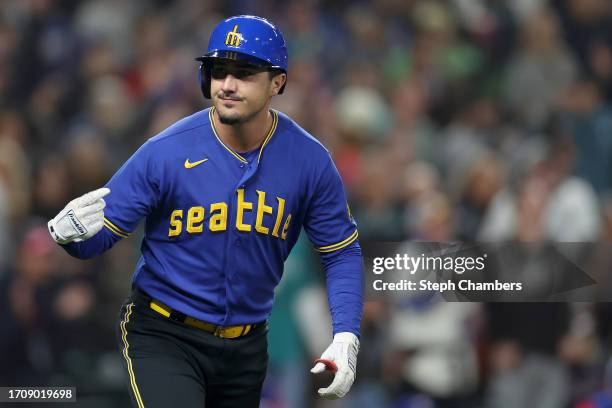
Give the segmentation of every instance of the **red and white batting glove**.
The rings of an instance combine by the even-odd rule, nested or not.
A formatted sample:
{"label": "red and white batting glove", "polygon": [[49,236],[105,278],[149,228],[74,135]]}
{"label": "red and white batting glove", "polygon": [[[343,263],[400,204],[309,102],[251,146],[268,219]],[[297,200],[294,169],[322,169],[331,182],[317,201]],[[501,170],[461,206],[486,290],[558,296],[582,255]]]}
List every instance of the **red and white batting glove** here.
{"label": "red and white batting glove", "polygon": [[54,218],[48,222],[48,229],[53,239],[59,244],[63,244],[85,240],[91,237],[101,230],[104,224],[104,214],[103,210],[106,205],[103,197],[110,193],[110,189],[106,188],[100,188],[75,199],[69,202],[63,210]]}
{"label": "red and white batting glove", "polygon": [[344,397],[350,389],[355,379],[356,371],[357,356],[359,349],[359,340],[353,333],[347,332],[342,332],[335,335],[331,344],[323,353],[317,361],[316,365],[310,370],[313,374],[323,373],[326,369],[335,372],[334,380],[329,386],[318,390],[319,395],[327,399],[336,399]]}

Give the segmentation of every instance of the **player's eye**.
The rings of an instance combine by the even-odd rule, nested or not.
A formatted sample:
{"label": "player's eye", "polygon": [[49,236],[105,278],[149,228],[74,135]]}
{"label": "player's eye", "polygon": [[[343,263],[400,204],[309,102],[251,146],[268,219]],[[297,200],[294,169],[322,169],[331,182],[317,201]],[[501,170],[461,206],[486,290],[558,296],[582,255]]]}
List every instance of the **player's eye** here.
{"label": "player's eye", "polygon": [[249,69],[239,69],[241,68],[233,69],[229,69],[223,66],[213,66],[211,71],[211,75],[213,79],[220,80],[225,79],[226,76],[231,74],[238,79],[244,79],[254,75],[256,71]]}
{"label": "player's eye", "polygon": [[244,79],[254,74],[255,72],[250,70],[242,69],[238,69],[233,73],[236,78],[239,79]]}
{"label": "player's eye", "polygon": [[211,70],[211,77],[217,80],[223,79],[228,75],[228,71],[225,67],[221,66],[213,66]]}

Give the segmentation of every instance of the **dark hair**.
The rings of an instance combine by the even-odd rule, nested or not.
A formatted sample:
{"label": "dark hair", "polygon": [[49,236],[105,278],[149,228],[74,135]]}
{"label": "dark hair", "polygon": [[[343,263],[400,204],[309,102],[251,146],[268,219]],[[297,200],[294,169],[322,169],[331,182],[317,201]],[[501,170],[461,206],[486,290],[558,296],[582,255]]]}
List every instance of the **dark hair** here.
{"label": "dark hair", "polygon": [[272,79],[276,76],[280,74],[284,73],[284,71],[280,69],[274,68],[268,70],[269,75],[269,79]]}

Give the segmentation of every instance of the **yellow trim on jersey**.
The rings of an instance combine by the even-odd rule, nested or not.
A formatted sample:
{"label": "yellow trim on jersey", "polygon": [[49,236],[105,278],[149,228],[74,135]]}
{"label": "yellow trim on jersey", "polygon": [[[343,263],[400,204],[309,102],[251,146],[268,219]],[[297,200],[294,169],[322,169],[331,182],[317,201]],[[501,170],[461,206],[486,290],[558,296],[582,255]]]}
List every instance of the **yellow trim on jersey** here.
{"label": "yellow trim on jersey", "polygon": [[324,253],[331,252],[341,249],[349,245],[355,241],[357,239],[358,235],[358,231],[356,229],[349,237],[342,241],[335,244],[325,246],[321,247],[315,247],[316,251]]}
{"label": "yellow trim on jersey", "polygon": [[[244,163],[248,162],[245,158],[233,150],[225,144],[219,136],[214,124],[213,113],[216,107],[212,107],[209,111],[209,118],[214,135],[222,146],[235,157],[239,160]],[[278,114],[275,110],[271,110],[273,118],[273,122],[271,128],[263,142],[260,148],[258,156],[258,163],[259,163],[263,150],[266,145],[269,141],[273,135],[277,127],[278,121]]]}
{"label": "yellow trim on jersey", "polygon": [[126,312],[123,320],[120,325],[122,334],[122,339],[124,346],[122,353],[125,360],[126,360],[129,374],[130,384],[136,400],[138,408],[145,408],[138,387],[136,383],[132,362],[129,356],[128,350],[129,348],[129,344],[127,340],[127,330],[126,325],[129,321],[132,310],[134,303],[129,303],[126,308]]}
{"label": "yellow trim on jersey", "polygon": [[209,111],[209,118],[214,135],[222,146],[235,157],[239,160],[244,163],[247,163],[247,160],[227,146],[221,139],[219,136],[214,124],[213,113],[215,109],[215,107],[211,107]]}
{"label": "yellow trim on jersey", "polygon": [[123,238],[127,238],[130,234],[121,229],[115,225],[109,220],[105,217],[104,218],[104,226],[106,226],[110,231],[119,236]]}
{"label": "yellow trim on jersey", "polygon": [[271,128],[262,145],[259,152],[258,157],[258,163],[259,163],[264,148],[271,138],[275,131],[278,123],[278,113],[272,110],[273,118],[273,122]]}

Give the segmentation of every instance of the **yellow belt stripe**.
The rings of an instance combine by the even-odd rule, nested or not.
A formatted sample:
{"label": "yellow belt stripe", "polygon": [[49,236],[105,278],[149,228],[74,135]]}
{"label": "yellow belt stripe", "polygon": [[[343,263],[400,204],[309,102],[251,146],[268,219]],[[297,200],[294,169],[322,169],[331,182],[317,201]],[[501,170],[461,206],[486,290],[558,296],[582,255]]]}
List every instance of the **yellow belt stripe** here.
{"label": "yellow belt stripe", "polygon": [[124,344],[123,355],[127,363],[128,371],[130,379],[130,383],[137,402],[139,408],[145,408],[138,387],[136,383],[135,376],[133,369],[132,363],[128,353],[129,345],[127,339],[127,330],[126,325],[129,321],[132,311],[133,303],[129,303],[131,304],[127,305],[125,316],[121,323],[122,339]]}
{"label": "yellow belt stripe", "polygon": [[151,301],[150,303],[150,307],[154,310],[160,314],[161,314],[167,318],[169,318],[171,314],[169,308],[163,306],[157,302],[155,301]]}
{"label": "yellow belt stripe", "polygon": [[356,229],[349,237],[342,241],[338,243],[322,247],[315,248],[315,250],[319,251],[320,252],[331,252],[342,248],[350,244],[356,240],[358,236],[358,232]]}
{"label": "yellow belt stripe", "polygon": [[[189,316],[185,316],[183,323],[209,332],[218,337],[227,338],[234,338],[241,337],[249,333],[253,327],[253,324],[225,327],[217,326],[213,324],[199,320]],[[150,308],[167,318],[171,317],[172,310],[170,307],[154,299],[149,302]]]}
{"label": "yellow belt stripe", "polygon": [[106,219],[105,218],[104,224],[110,231],[119,236],[123,238],[127,238],[129,236],[118,231],[112,226],[112,225],[108,223]]}

